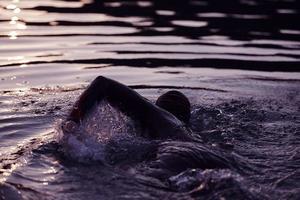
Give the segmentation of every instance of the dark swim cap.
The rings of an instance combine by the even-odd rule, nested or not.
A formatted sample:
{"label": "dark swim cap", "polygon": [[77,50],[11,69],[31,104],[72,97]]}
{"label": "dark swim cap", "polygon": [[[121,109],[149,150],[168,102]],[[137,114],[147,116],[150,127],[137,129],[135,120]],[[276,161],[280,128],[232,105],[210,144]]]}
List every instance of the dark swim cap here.
{"label": "dark swim cap", "polygon": [[190,103],[187,97],[182,93],[178,91],[174,90],[170,91],[168,91],[168,92],[162,95],[157,99],[156,104],[158,106],[166,110],[171,113],[175,116],[180,120],[186,123],[188,123],[190,118]]}

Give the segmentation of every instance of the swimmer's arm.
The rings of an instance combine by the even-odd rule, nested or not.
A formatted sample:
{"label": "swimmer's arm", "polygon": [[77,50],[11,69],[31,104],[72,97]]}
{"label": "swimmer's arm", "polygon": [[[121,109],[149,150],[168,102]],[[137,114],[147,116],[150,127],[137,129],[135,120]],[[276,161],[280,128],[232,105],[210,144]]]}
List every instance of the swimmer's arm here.
{"label": "swimmer's arm", "polygon": [[138,119],[143,121],[147,121],[147,114],[156,110],[155,106],[146,99],[140,95],[132,89],[118,82],[108,78],[101,76],[96,78],[82,94],[72,109],[68,119],[78,123],[85,118],[87,114],[93,107],[97,103],[104,99],[108,100],[112,104],[117,107],[122,111]]}

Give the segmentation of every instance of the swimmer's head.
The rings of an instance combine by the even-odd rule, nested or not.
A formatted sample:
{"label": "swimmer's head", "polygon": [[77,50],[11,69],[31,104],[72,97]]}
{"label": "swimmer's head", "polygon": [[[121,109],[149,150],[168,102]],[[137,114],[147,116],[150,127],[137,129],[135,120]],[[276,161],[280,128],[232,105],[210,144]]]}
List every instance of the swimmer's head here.
{"label": "swimmer's head", "polygon": [[171,113],[175,116],[180,120],[187,124],[189,122],[190,116],[190,103],[187,97],[182,93],[178,91],[174,90],[170,91],[168,91],[168,92],[162,95],[157,99],[156,104],[158,106],[166,110]]}

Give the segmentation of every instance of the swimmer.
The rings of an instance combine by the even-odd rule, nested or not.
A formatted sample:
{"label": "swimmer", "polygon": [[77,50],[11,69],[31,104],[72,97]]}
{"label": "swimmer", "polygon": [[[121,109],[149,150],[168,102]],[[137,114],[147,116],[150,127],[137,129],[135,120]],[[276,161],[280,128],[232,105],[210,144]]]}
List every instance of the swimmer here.
{"label": "swimmer", "polygon": [[132,89],[114,80],[102,76],[98,76],[81,95],[73,107],[66,121],[63,125],[64,132],[69,132],[76,128],[96,104],[105,99],[113,106],[117,108],[122,112],[132,118],[134,122],[137,122],[141,128],[141,136],[150,139],[175,139],[185,141],[192,141],[191,131],[187,127],[190,117],[190,103],[187,97],[179,91],[173,90],[161,95],[154,104],[147,99],[143,97]]}

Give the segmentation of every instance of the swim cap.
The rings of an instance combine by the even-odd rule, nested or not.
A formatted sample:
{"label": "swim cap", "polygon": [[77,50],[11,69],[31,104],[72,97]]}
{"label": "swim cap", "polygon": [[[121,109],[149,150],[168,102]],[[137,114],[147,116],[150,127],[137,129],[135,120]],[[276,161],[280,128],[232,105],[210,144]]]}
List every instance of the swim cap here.
{"label": "swim cap", "polygon": [[168,91],[168,92],[162,95],[157,99],[156,104],[158,106],[166,110],[171,113],[175,116],[180,120],[186,123],[188,123],[190,118],[190,103],[187,97],[182,93],[178,91],[174,90],[170,91]]}

